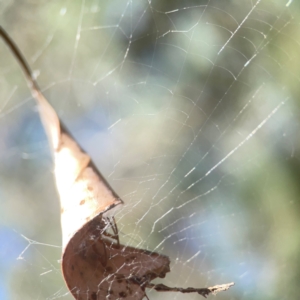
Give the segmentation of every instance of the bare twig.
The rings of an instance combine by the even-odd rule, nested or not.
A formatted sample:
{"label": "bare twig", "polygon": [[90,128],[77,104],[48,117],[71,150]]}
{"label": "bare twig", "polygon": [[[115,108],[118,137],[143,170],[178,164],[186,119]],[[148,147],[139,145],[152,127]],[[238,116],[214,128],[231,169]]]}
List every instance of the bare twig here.
{"label": "bare twig", "polygon": [[189,287],[187,288],[169,287],[163,284],[154,284],[148,283],[146,287],[149,288],[155,289],[156,291],[163,292],[171,292],[192,293],[197,293],[201,295],[206,298],[209,294],[211,294],[215,295],[220,292],[228,290],[230,287],[234,285],[233,281],[230,283],[220,285],[216,285],[212,287],[204,288],[193,288]]}

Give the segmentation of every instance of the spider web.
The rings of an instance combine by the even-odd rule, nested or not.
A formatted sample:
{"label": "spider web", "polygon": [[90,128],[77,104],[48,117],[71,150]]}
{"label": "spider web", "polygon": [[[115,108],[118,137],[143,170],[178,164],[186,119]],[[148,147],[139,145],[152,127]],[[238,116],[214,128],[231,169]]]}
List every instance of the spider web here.
{"label": "spider web", "polygon": [[[227,292],[218,294],[218,299],[295,299],[299,293],[299,167],[299,54],[300,48],[299,3],[287,0],[199,1],[95,1],[29,1],[0,3],[1,24],[8,31],[25,55],[44,94],[81,145],[91,156],[101,171],[126,204],[116,214],[121,243],[165,254],[171,258],[171,271],[163,281],[167,286],[204,287],[234,281],[236,286]],[[2,41],[0,54],[0,177],[1,213],[0,224],[0,299],[73,299],[63,281],[60,267],[61,245],[59,202],[54,183],[49,147],[38,113],[19,66]],[[148,291],[149,299],[197,299],[202,296]]]}

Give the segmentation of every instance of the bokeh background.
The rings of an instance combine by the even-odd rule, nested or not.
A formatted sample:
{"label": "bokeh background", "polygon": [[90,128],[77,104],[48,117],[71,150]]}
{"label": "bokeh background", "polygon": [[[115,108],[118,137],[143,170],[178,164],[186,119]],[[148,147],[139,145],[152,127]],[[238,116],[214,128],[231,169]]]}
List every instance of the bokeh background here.
{"label": "bokeh background", "polygon": [[[81,145],[88,153],[125,203],[116,215],[122,243],[163,253],[171,258],[171,273],[162,281],[169,286],[202,287],[234,281],[237,285],[227,292],[218,294],[216,299],[298,299],[300,292],[300,169],[299,154],[300,34],[299,1],[277,0],[247,0],[215,1],[211,0],[159,1],[90,0],[60,1],[0,1],[1,24],[17,43],[27,59],[44,94]],[[72,299],[64,283],[60,270],[61,242],[59,200],[54,186],[52,162],[46,137],[40,122],[37,109],[18,64],[2,40],[0,52],[0,299]],[[148,291],[149,299],[198,299],[200,295],[164,294]]]}

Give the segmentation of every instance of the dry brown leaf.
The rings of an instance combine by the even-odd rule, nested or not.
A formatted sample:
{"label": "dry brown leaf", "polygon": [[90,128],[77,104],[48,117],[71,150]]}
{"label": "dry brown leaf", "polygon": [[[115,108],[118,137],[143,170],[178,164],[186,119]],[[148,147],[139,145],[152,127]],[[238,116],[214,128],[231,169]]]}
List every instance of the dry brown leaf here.
{"label": "dry brown leaf", "polygon": [[[215,294],[226,290],[235,283],[231,283],[207,288],[186,288],[168,287],[162,284],[152,284],[151,281],[157,277],[162,278],[170,271],[170,261],[168,257],[157,253],[126,246],[120,244],[116,225],[113,218],[108,217],[107,213],[111,214],[113,209],[123,203],[99,172],[90,158],[78,145],[62,124],[54,110],[41,93],[24,58],[17,47],[4,30],[0,26],[0,34],[16,57],[24,71],[33,96],[38,104],[40,116],[49,140],[54,160],[56,185],[60,197],[61,207],[61,220],[63,239],[63,246],[62,269],[67,286],[75,299],[108,299],[112,300],[125,298],[139,300],[146,296],[145,289],[148,288],[163,292],[197,293],[205,297],[211,293]],[[109,234],[109,229],[114,232]]]}
{"label": "dry brown leaf", "polygon": [[63,261],[62,266],[64,274],[68,287],[76,299],[118,299],[122,298],[133,299],[142,299],[145,295],[145,289],[148,282],[157,277],[164,277],[169,270],[169,257],[147,251],[121,245],[115,243],[112,239],[105,237],[104,232],[107,225],[101,215],[89,222],[80,230],[76,233],[67,246],[63,255]]}

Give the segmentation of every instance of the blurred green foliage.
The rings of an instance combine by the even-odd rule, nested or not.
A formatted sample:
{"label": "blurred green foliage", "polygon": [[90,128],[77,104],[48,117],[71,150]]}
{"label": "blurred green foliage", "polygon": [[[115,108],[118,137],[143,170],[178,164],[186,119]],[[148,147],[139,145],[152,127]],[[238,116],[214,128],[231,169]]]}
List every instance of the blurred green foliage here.
{"label": "blurred green foliage", "polygon": [[[296,299],[299,294],[300,261],[299,154],[299,93],[300,47],[299,2],[293,1],[287,6],[288,1],[198,1],[86,1],[31,1],[1,3],[1,24],[18,44],[36,75],[41,89],[83,147],[92,157],[126,204],[117,214],[121,242],[170,255],[172,272],[164,282],[171,286],[203,286],[235,281],[236,285],[231,291],[217,295],[218,299]],[[60,254],[59,206],[53,179],[51,157],[35,106],[19,66],[2,41],[0,47],[0,166],[1,224],[18,242],[20,260],[15,257],[1,275],[7,299],[42,299],[71,298],[63,282],[59,264]],[[197,299],[195,295],[156,294],[150,291],[149,299]],[[13,248],[15,243],[5,243]]]}

